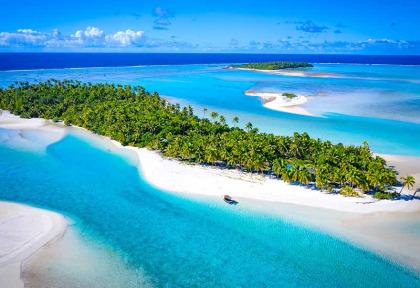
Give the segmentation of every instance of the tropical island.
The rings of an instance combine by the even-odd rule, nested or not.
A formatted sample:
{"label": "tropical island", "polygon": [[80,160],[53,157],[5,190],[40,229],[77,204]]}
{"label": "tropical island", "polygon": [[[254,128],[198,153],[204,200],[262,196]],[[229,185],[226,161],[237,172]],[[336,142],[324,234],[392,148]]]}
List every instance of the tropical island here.
{"label": "tropical island", "polygon": [[311,68],[315,67],[312,64],[304,62],[278,61],[271,62],[267,62],[229,65],[225,68],[232,69],[248,70],[251,71],[262,72],[270,74],[286,76],[311,77],[322,77],[320,78],[329,77],[334,77],[332,78],[342,77],[342,75],[337,73],[323,72],[318,72],[310,71],[307,69],[296,69],[299,68]]}
{"label": "tropical island", "polygon": [[[191,106],[181,108],[179,104],[169,104],[156,93],[148,93],[143,87],[126,85],[81,83],[80,81],[60,81],[52,79],[43,83],[33,84],[20,82],[0,90],[0,107],[24,118],[40,118],[51,119],[56,122],[62,120],[67,125],[73,125],[85,128],[97,134],[107,136],[125,145],[145,147],[163,152],[166,156],[175,157],[183,161],[219,166],[255,173],[273,174],[287,182],[297,182],[301,185],[307,185],[312,182],[320,189],[339,193],[348,196],[363,196],[363,193],[372,193],[375,198],[397,198],[398,193],[388,191],[398,182],[394,171],[386,166],[386,162],[381,156],[374,156],[366,142],[361,146],[347,146],[311,138],[307,133],[296,133],[292,136],[281,136],[265,133],[261,133],[248,122],[243,130],[235,125],[240,121],[236,116],[232,121],[233,127],[228,125],[225,117],[215,112],[210,113],[211,120],[204,117],[208,109],[203,109],[203,119],[195,115]],[[408,177],[407,185],[415,180]]]}
{"label": "tropical island", "polygon": [[230,65],[229,68],[253,69],[258,70],[279,70],[283,69],[304,68],[309,68],[314,67],[313,65],[305,62],[280,61],[274,61],[270,62],[253,63],[234,65]]}

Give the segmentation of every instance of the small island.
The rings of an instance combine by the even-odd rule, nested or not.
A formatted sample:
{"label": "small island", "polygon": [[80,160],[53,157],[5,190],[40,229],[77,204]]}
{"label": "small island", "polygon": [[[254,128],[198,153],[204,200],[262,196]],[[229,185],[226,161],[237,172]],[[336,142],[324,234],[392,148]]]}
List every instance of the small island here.
{"label": "small island", "polygon": [[314,67],[312,64],[304,62],[279,61],[274,61],[270,62],[253,63],[234,65],[230,65],[229,68],[233,68],[235,69],[240,68],[245,69],[266,70],[279,70],[283,69],[304,68],[310,68]]}
{"label": "small island", "polygon": [[309,77],[332,77],[334,78],[343,76],[340,74],[336,73],[311,71],[307,69],[296,69],[299,68],[313,68],[314,65],[304,62],[280,61],[274,61],[270,62],[266,62],[230,65],[224,68],[227,69],[233,69],[253,71],[266,73],[270,74],[286,76]]}
{"label": "small island", "polygon": [[305,103],[311,98],[301,95],[297,95],[293,93],[284,92],[284,93],[275,92],[271,92],[255,91],[251,89],[245,91],[245,95],[250,96],[258,96],[261,100],[263,106],[270,109],[282,112],[304,115],[309,116],[316,116],[305,109],[299,106]]}

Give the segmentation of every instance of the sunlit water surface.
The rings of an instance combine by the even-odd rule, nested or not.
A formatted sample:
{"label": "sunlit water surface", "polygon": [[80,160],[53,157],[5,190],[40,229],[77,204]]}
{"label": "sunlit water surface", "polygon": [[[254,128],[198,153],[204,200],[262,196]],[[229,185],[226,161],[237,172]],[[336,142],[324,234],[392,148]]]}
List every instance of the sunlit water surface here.
{"label": "sunlit water surface", "polygon": [[[420,287],[419,275],[371,253],[347,244],[342,241],[268,213],[258,212],[241,205],[233,206],[226,205],[218,199],[205,199],[185,198],[155,189],[143,180],[131,155],[120,155],[117,150],[105,148],[79,132],[71,132],[60,141],[43,148],[33,144],[40,143],[41,131],[18,133],[14,130],[0,129],[0,199],[29,203],[64,213],[75,221],[63,243],[74,237],[84,240],[86,248],[81,248],[76,244],[66,246],[75,249],[74,256],[70,251],[41,265],[32,271],[48,278],[47,283],[54,283],[60,287],[71,287],[70,283],[91,288],[98,281],[97,287],[133,287],[137,286],[174,287]],[[115,274],[112,281],[102,281],[110,278],[110,272]],[[92,246],[92,253],[85,250]],[[76,267],[73,262],[80,258]],[[113,258],[116,266],[112,268]]]}

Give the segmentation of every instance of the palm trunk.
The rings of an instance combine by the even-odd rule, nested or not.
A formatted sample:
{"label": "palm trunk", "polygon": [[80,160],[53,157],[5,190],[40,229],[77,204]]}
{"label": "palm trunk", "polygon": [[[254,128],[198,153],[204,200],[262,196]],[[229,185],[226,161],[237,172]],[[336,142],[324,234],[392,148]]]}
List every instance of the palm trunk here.
{"label": "palm trunk", "polygon": [[420,188],[416,189],[411,198],[412,201],[417,193],[418,192],[420,192]]}

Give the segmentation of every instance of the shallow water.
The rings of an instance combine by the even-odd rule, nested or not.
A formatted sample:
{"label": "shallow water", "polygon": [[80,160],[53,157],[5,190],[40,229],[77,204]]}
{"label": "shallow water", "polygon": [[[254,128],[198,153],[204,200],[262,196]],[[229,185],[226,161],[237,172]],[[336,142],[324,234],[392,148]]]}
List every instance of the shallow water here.
{"label": "shallow water", "polygon": [[[118,267],[126,266],[131,268],[129,272],[119,273],[116,267],[116,278],[123,282],[135,271],[140,271],[139,279],[146,279],[148,284],[158,287],[362,287],[418,287],[420,283],[419,275],[371,253],[364,251],[337,239],[272,214],[258,212],[241,205],[229,206],[212,199],[201,200],[176,196],[153,188],[142,179],[138,170],[126,156],[122,157],[117,150],[102,149],[77,131],[71,132],[60,141],[41,149],[30,150],[30,143],[24,151],[13,141],[15,133],[11,130],[0,129],[0,165],[1,199],[33,204],[62,212],[73,217],[76,222],[76,234],[85,235],[90,246],[100,243],[112,251],[103,258],[110,264],[109,257],[114,257]],[[53,262],[55,270],[65,274],[68,282],[77,277],[74,283],[83,283],[79,277],[91,278],[65,268],[69,258],[64,258]],[[97,269],[94,273],[109,273],[109,269]],[[39,142],[28,133],[27,141]],[[87,260],[79,265],[90,265]],[[99,256],[104,252],[92,253]]]}
{"label": "shallow water", "polygon": [[[51,78],[62,79],[75,79],[87,82],[108,82],[143,86],[150,91],[157,91],[160,95],[169,97],[173,103],[177,102],[183,105],[192,105],[198,115],[203,117],[202,108],[206,106],[209,110],[207,117],[212,110],[226,115],[229,124],[233,116],[239,116],[241,126],[250,121],[262,131],[290,135],[294,132],[308,132],[311,136],[346,144],[360,145],[365,139],[376,153],[414,155],[420,156],[420,71],[420,66],[378,65],[318,64],[308,71],[318,73],[328,72],[338,73],[341,77],[295,77],[228,69],[222,69],[224,65],[217,65],[191,65],[102,68],[61,69],[51,70],[15,71],[0,71],[0,86],[5,87],[17,81],[44,81]],[[244,90],[251,89],[263,91],[291,92],[315,97],[301,107],[322,117],[312,117],[273,111],[262,106],[259,98],[244,95]],[[320,97],[318,93],[326,93]]]}

